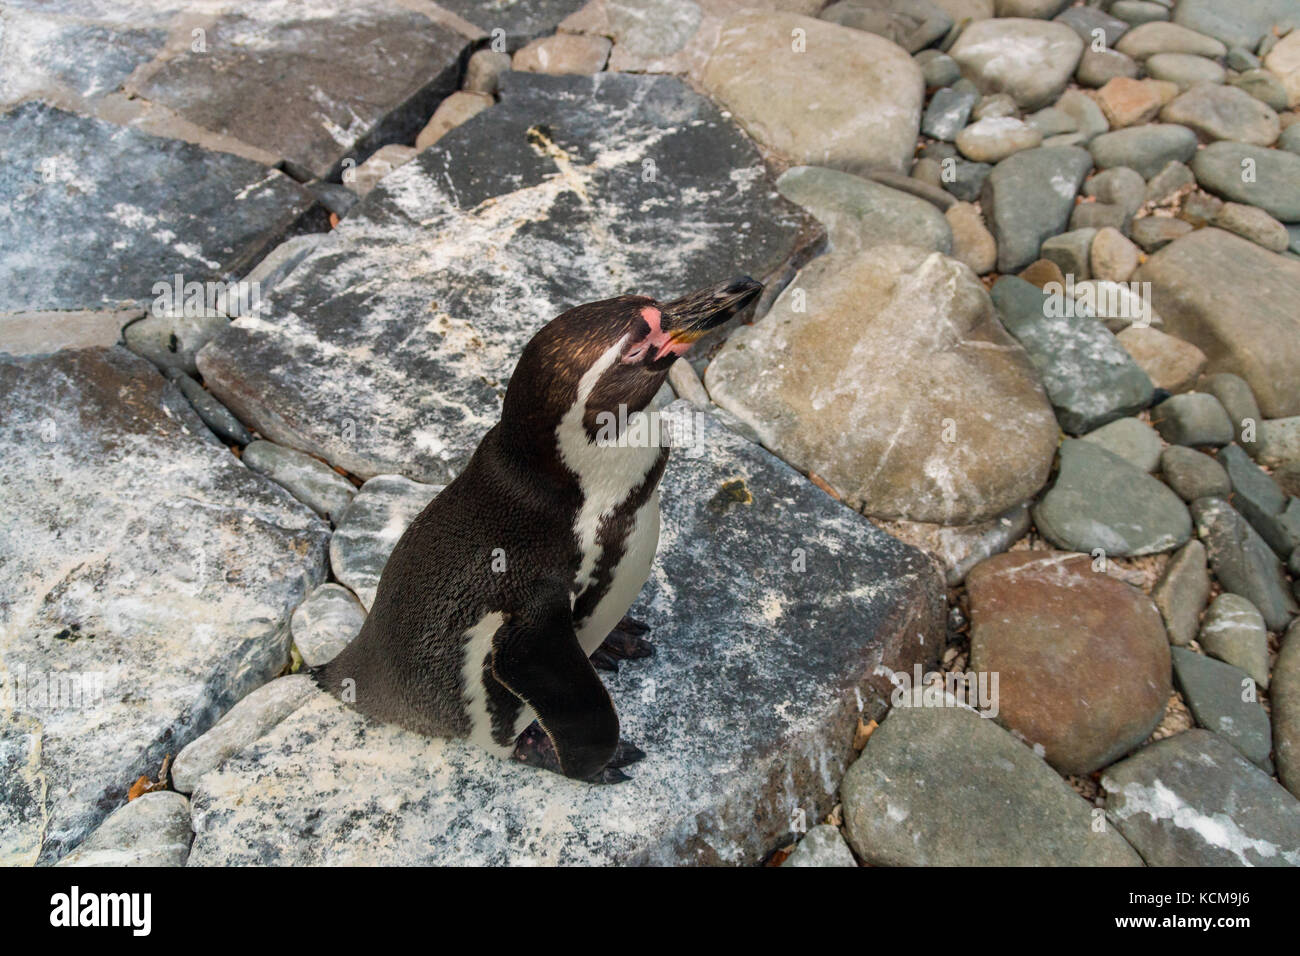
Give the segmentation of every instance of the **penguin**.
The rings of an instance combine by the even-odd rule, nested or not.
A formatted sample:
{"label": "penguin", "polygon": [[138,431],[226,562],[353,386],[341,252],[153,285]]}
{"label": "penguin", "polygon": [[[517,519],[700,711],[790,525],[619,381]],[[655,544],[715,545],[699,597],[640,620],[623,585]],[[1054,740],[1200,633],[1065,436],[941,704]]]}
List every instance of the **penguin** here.
{"label": "penguin", "polygon": [[318,685],[371,717],[433,737],[466,739],[500,756],[594,783],[616,783],[630,778],[620,769],[645,755],[638,747],[620,738],[617,711],[595,668],[651,654],[644,626],[623,619],[648,577],[659,537],[659,485],[668,457],[667,445],[609,441],[609,426],[644,412],[675,362],[703,335],[753,304],[763,285],[746,276],[663,303],[643,295],[625,295],[572,308],[550,321],[528,341],[509,381],[499,422],[487,431],[464,470],[421,512],[397,542],[382,572],[371,610],[358,636],[337,657],[312,672]]}

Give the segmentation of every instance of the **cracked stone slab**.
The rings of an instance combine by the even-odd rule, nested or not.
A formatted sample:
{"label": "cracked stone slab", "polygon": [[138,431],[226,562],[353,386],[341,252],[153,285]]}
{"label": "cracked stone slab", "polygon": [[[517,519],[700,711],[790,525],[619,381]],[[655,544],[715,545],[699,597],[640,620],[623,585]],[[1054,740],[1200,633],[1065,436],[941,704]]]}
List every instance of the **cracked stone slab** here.
{"label": "cracked stone slab", "polygon": [[0,813],[0,859],[51,862],[75,846],[126,797],[127,788],[142,774],[156,776],[162,760],[208,728],[233,703],[278,672],[288,662],[288,614],[324,576],[328,528],[286,492],[247,469],[211,435],[177,389],[144,360],[121,348],[65,351],[48,358],[0,360],[0,445],[6,518],[0,525],[0,764],[20,769],[13,784],[5,772],[6,809]]}
{"label": "cracked stone slab", "polygon": [[314,205],[310,193],[282,173],[227,153],[213,152],[185,142],[152,136],[35,102],[25,102],[0,116],[0,263],[0,312],[55,310],[105,310],[154,300],[154,284],[182,274],[185,282],[219,280],[244,272]]}
{"label": "cracked stone slab", "polygon": [[[860,704],[877,717],[891,689],[884,668],[909,671],[915,662],[933,661],[942,640],[943,584],[930,561],[821,492],[788,467],[707,416],[700,416],[700,458],[676,453],[662,481],[663,530],[656,563],[633,613],[651,626],[656,654],[604,677],[619,711],[623,735],[648,751],[625,784],[595,787],[492,757],[468,744],[431,739],[371,721],[320,692],[254,745],[201,779],[193,798],[195,838],[191,864],[468,864],[751,863],[789,840],[793,821],[819,819],[832,807],[841,775],[853,756],[851,739]],[[690,404],[677,401],[673,414],[689,414]]]}
{"label": "cracked stone slab", "polygon": [[461,67],[471,40],[415,11],[377,0],[351,0],[347,5],[325,0],[262,0],[227,7],[206,26],[205,49],[185,48],[128,84],[128,92],[172,110],[201,127],[229,135],[282,157],[303,178],[331,178],[346,157],[361,158],[385,142],[411,140],[442,98],[457,88]]}
{"label": "cracked stone slab", "polygon": [[523,345],[542,324],[572,306],[628,292],[669,298],[737,274],[776,275],[821,232],[813,220],[777,195],[754,145],[710,102],[676,78],[603,73],[588,77],[509,73],[502,77],[501,102],[471,118],[383,180],[263,302],[261,314],[238,319],[200,352],[199,365],[208,386],[242,420],[275,442],[314,454],[363,478],[392,472],[437,485],[453,476],[497,417],[506,383]]}

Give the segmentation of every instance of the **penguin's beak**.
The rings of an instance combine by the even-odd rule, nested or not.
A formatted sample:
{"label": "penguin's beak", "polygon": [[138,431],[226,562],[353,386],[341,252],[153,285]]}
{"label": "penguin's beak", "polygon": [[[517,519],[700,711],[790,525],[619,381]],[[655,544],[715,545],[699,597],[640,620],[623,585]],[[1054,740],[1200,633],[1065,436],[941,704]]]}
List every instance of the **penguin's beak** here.
{"label": "penguin's beak", "polygon": [[662,305],[663,327],[674,342],[688,344],[698,339],[710,330],[719,326],[753,303],[763,290],[762,284],[747,276],[742,276],[724,283],[699,290]]}

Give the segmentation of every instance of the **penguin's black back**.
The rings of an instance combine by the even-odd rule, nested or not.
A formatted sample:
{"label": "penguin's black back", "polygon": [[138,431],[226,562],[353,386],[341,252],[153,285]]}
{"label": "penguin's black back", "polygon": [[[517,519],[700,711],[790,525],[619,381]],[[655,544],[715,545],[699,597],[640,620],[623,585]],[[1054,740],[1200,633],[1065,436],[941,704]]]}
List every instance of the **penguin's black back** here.
{"label": "penguin's black back", "polygon": [[[507,619],[542,588],[569,587],[581,559],[572,531],[582,495],[570,476],[561,470],[528,470],[504,445],[500,424],[489,431],[464,470],[420,514],[400,538],[383,570],[372,608],[357,638],[330,662],[312,672],[319,685],[369,715],[432,736],[465,736],[472,730],[464,705],[464,634],[491,612],[502,612]],[[505,571],[494,570],[494,560],[504,557]]]}

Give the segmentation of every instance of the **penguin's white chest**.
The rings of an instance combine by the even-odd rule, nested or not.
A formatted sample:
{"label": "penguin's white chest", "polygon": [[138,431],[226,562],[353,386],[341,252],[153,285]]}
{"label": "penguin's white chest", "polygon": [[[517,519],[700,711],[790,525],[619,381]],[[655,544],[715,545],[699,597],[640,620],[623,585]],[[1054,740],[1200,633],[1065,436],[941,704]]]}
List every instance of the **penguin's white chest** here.
{"label": "penguin's white chest", "polygon": [[[623,551],[606,591],[585,621],[574,622],[578,625],[577,635],[584,652],[590,656],[627,612],[647,580],[657,548],[660,526],[659,493],[657,487],[636,513],[632,527],[623,542]],[[600,553],[594,556],[599,561]],[[587,558],[584,554],[584,566]]]}

